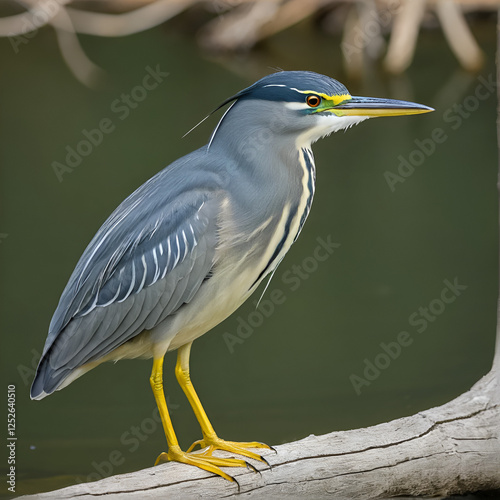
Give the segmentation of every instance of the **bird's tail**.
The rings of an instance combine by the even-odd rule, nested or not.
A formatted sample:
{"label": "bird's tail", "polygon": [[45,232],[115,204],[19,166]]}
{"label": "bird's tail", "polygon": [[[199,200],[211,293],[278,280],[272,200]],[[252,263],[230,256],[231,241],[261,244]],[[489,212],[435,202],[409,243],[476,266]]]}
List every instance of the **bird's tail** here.
{"label": "bird's tail", "polygon": [[50,364],[50,357],[43,356],[40,362],[31,387],[30,396],[32,400],[40,400],[58,390],[62,389],[70,384],[85,373],[101,363],[97,362],[91,363],[75,368],[54,369]]}
{"label": "bird's tail", "polygon": [[56,391],[65,387],[91,369],[101,363],[98,361],[88,362],[82,365],[75,363],[67,362],[66,352],[57,348],[61,345],[55,342],[44,352],[40,361],[31,387],[30,394],[31,399],[40,400]]}
{"label": "bird's tail", "polygon": [[30,395],[31,399],[39,400],[59,389],[69,374],[64,370],[55,370],[50,364],[50,351],[43,355],[38,366],[31,388]]}

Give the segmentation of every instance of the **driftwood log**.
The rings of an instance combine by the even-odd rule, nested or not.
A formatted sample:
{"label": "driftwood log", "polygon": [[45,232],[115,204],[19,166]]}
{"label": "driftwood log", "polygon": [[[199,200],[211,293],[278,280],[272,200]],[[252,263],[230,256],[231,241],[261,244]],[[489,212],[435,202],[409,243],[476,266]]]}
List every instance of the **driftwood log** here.
{"label": "driftwood log", "polygon": [[500,489],[500,390],[499,378],[500,356],[497,348],[494,369],[467,392],[449,403],[405,418],[363,429],[331,433],[323,436],[310,436],[302,440],[275,447],[277,453],[270,451],[264,453],[272,468],[254,463],[261,470],[260,474],[244,469],[229,470],[240,484],[240,492],[237,485],[196,468],[176,463],[169,463],[136,472],[111,477],[92,483],[81,484],[56,491],[23,498],[58,499],[95,499],[101,497],[107,500],[127,499],[204,498],[286,499],[293,498],[378,499],[399,496],[434,496],[483,490]]}

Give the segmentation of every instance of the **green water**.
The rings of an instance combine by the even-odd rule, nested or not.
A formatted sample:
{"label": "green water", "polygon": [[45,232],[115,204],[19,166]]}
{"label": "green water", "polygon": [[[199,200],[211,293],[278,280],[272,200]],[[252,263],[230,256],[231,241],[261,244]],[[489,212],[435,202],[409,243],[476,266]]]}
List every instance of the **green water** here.
{"label": "green water", "polygon": [[[497,288],[496,97],[484,84],[494,73],[495,26],[482,26],[476,34],[487,55],[487,64],[478,75],[461,74],[440,33],[422,35],[414,64],[403,78],[390,78],[374,67],[364,82],[349,82],[342,69],[338,40],[322,36],[304,24],[276,37],[249,57],[214,60],[202,55],[189,34],[172,24],[124,39],[82,38],[86,53],[109,74],[106,87],[97,91],[85,88],[71,76],[60,58],[53,31],[42,30],[15,54],[7,40],[0,40],[1,214],[0,226],[1,292],[2,379],[6,414],[8,383],[16,385],[16,451],[17,493],[34,492],[151,466],[158,453],[165,450],[165,438],[155,418],[155,405],[149,386],[150,361],[134,360],[100,366],[64,390],[40,402],[28,400],[35,359],[43,346],[50,319],[66,282],[83,249],[107,216],[123,198],[165,165],[205,143],[218,119],[213,117],[184,139],[180,137],[222,100],[276,68],[315,70],[341,79],[353,94],[410,99],[435,107],[437,112],[423,116],[373,120],[314,145],[317,168],[317,189],[312,211],[299,239],[280,266],[257,313],[252,299],[230,318],[193,344],[192,379],[218,434],[230,440],[261,440],[275,445],[309,435],[376,424],[439,405],[462,393],[489,370],[493,352]],[[198,425],[173,376],[174,353],[166,356],[165,384],[176,432],[184,448],[200,437]],[[74,148],[105,119],[107,133],[100,144],[59,182],[51,164],[65,161],[67,146]],[[170,74],[144,95],[136,90],[138,100],[124,106],[122,98],[143,82],[148,66]],[[391,190],[384,174],[397,173],[401,158],[420,164]],[[329,250],[316,250],[321,241],[336,243]],[[371,362],[380,367],[363,373]],[[473,97],[479,85],[481,100]]]}

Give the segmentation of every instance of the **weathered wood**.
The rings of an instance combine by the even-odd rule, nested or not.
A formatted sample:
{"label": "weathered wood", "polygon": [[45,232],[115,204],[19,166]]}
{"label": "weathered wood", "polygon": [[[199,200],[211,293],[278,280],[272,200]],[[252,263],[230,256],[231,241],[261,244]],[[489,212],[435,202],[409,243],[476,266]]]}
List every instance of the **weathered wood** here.
{"label": "weathered wood", "polygon": [[22,498],[65,499],[77,497],[82,500],[93,499],[102,495],[105,499],[216,498],[243,498],[248,499],[305,498],[366,499],[384,498],[396,496],[442,495],[500,488],[500,394],[498,378],[492,371],[475,385],[471,390],[445,405],[373,427],[314,436],[276,447],[277,453],[264,452],[271,469],[258,462],[252,462],[260,470],[260,474],[242,469],[226,469],[240,483],[240,495],[237,486],[194,467],[170,463],[132,473],[111,477],[97,482],[76,485],[53,492]]}

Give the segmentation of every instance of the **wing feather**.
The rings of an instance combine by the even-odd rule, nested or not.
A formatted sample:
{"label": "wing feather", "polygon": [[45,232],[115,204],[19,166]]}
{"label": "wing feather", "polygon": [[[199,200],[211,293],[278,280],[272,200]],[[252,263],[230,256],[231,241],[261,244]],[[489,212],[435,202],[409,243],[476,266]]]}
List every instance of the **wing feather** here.
{"label": "wing feather", "polygon": [[117,209],[99,231],[82,256],[64,291],[51,323],[44,351],[32,389],[32,397],[42,397],[56,389],[76,368],[101,358],[147,329],[153,328],[193,298],[212,268],[215,255],[219,201],[215,189],[191,189],[180,194],[167,203],[163,200],[159,205],[150,204],[152,197],[141,193],[146,183]]}

